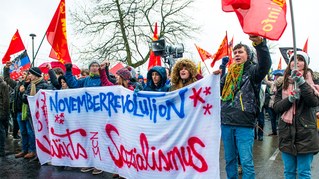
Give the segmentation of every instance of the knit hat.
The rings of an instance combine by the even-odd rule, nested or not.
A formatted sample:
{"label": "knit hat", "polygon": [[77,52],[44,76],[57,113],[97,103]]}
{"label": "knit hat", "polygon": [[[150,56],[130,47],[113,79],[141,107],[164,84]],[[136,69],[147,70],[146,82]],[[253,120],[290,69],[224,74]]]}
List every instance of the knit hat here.
{"label": "knit hat", "polygon": [[[302,57],[307,65],[308,66],[309,66],[310,60],[310,59],[307,53],[306,53],[302,51],[297,51],[296,53],[298,57],[298,55],[302,56]],[[292,54],[290,58],[290,61],[294,60],[294,54]]]}
{"label": "knit hat", "polygon": [[134,68],[130,66],[126,66],[126,68],[130,71],[131,75],[131,78],[135,78],[136,80],[136,72]]}
{"label": "knit hat", "polygon": [[42,73],[40,69],[41,68],[35,67],[33,67],[29,69],[29,72],[34,75],[38,77],[42,77]]}
{"label": "knit hat", "polygon": [[130,80],[131,76],[131,75],[130,71],[126,68],[125,67],[120,69],[115,73],[120,76],[125,80]]}
{"label": "knit hat", "polygon": [[144,78],[141,74],[140,76],[139,74],[138,79],[144,79]]}
{"label": "knit hat", "polygon": [[90,67],[94,64],[98,64],[99,67],[100,65],[97,61],[93,61],[89,64],[88,69],[90,69]]}

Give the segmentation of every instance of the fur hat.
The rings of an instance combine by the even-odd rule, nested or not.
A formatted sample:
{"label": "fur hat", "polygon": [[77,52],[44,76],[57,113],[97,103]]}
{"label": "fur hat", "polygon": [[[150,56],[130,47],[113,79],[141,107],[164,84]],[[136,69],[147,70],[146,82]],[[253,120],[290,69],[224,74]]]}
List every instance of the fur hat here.
{"label": "fur hat", "polygon": [[90,67],[94,64],[98,64],[99,67],[100,65],[97,61],[93,61],[89,64],[88,69],[90,69]]}
{"label": "fur hat", "polygon": [[[298,51],[296,52],[297,56],[301,56],[304,60],[307,65],[308,66],[309,66],[310,60],[310,59],[307,53],[306,53],[302,51]],[[290,63],[293,59],[294,61],[294,54],[292,54],[290,58]]]}
{"label": "fur hat", "polygon": [[34,75],[38,77],[42,77],[42,73],[40,69],[41,68],[35,67],[33,67],[29,69],[29,72]]}
{"label": "fur hat", "polygon": [[131,75],[130,71],[126,68],[125,67],[120,69],[115,73],[120,76],[125,80],[130,80],[131,79]]}

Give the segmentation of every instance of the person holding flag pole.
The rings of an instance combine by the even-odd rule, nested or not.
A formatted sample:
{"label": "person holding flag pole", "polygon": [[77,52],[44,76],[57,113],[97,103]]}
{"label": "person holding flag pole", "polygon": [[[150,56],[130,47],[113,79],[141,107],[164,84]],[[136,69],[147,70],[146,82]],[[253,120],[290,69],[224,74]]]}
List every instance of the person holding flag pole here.
{"label": "person holding flag pole", "polygon": [[292,0],[290,0],[290,8],[292,25],[294,54],[291,56],[290,61],[284,73],[284,81],[282,85],[279,89],[275,97],[274,110],[281,115],[278,125],[279,139],[279,149],[282,153],[282,158],[284,166],[284,174],[285,178],[311,178],[311,165],[314,155],[319,152],[319,140],[316,125],[316,120],[314,108],[319,105],[319,88],[314,84],[310,70],[308,67],[310,59],[307,53],[296,50],[296,40]]}

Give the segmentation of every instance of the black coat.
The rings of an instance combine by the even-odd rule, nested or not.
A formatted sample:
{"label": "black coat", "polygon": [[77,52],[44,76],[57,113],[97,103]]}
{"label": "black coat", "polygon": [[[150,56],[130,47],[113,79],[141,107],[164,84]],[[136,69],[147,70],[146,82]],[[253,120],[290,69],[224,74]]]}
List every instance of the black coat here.
{"label": "black coat", "polygon": [[[314,94],[314,90],[312,88],[308,83],[304,83],[304,84],[300,86],[301,95],[300,99],[296,101],[296,113],[293,120],[293,124],[288,124],[280,118],[278,123],[279,139],[279,149],[284,152],[294,155],[298,154],[317,153],[319,150],[319,141],[317,129],[315,111],[314,113],[315,107],[319,105],[319,97]],[[291,107],[293,103],[289,102],[288,97],[282,100],[282,86],[278,91],[275,98],[274,107],[275,112],[281,115]]]}

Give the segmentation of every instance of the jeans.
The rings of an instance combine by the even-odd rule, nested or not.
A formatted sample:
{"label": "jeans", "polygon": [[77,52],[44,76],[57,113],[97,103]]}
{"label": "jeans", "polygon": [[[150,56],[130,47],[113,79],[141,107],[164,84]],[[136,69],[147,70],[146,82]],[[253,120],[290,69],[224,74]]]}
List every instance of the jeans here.
{"label": "jeans", "polygon": [[297,154],[297,156],[292,155],[288,153],[282,152],[282,157],[284,165],[284,175],[286,179],[296,179],[298,174],[298,179],[311,179],[311,165],[313,158],[314,153],[306,154]]}
{"label": "jeans", "polygon": [[242,166],[243,175],[242,176],[243,179],[251,179],[255,178],[255,173],[253,159],[253,155],[254,133],[254,128],[242,127],[225,125],[221,125],[222,133],[222,137],[224,148],[226,164],[226,171],[228,179],[238,179],[238,154],[239,156],[240,162]]}
{"label": "jeans", "polygon": [[30,120],[26,120],[22,121],[22,114],[23,113],[19,112],[17,114],[17,120],[19,125],[22,141],[22,151],[25,152],[34,152],[36,151],[35,142],[35,137],[34,132],[29,121]]}
{"label": "jeans", "polygon": [[0,156],[4,155],[2,156],[4,156],[5,152],[5,144],[6,134],[4,126],[2,122],[3,119],[0,118]]}
{"label": "jeans", "polygon": [[277,134],[277,123],[276,119],[277,121],[277,116],[273,108],[270,108],[269,107],[265,108],[266,111],[269,115],[271,122],[272,130],[272,134]]}
{"label": "jeans", "polygon": [[261,112],[259,113],[258,120],[257,118],[258,124],[257,131],[258,131],[257,133],[258,139],[263,138],[263,134],[264,122],[265,121],[264,118],[264,108],[262,108]]}

